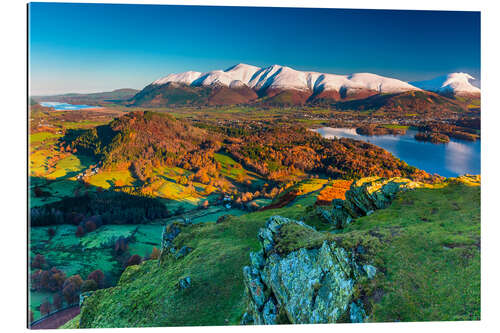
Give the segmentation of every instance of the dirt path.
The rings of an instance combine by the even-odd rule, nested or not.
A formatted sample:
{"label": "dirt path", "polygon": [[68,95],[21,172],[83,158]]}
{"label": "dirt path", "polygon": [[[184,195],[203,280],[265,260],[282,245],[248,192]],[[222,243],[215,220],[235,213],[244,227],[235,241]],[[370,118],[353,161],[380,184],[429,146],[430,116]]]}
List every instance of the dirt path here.
{"label": "dirt path", "polygon": [[77,305],[76,307],[69,308],[48,317],[42,321],[32,326],[31,325],[31,329],[56,329],[58,328],[67,322],[72,319],[80,313],[80,309]]}

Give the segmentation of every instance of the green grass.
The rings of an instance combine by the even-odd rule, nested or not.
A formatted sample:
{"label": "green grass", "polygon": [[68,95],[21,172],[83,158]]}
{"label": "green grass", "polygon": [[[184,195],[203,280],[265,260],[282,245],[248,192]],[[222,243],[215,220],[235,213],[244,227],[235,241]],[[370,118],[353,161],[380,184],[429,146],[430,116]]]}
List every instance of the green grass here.
{"label": "green grass", "polygon": [[34,319],[35,320],[39,319],[41,316],[39,309],[39,307],[43,302],[48,301],[52,303],[54,293],[50,292],[40,291],[33,291],[35,292],[30,291],[29,300],[29,305],[31,310],[33,311]]}
{"label": "green grass", "polygon": [[37,133],[31,134],[29,137],[30,144],[37,144],[47,140],[60,138],[62,135],[49,132],[39,132]]}
{"label": "green grass", "polygon": [[377,249],[375,260],[383,262],[387,273],[382,281],[384,295],[380,303],[374,305],[373,320],[380,321],[479,320],[480,314],[480,187],[458,184],[453,184],[441,189],[421,189],[409,192],[398,197],[388,209],[377,211],[373,215],[361,218],[346,229],[346,233],[368,233],[374,230],[386,231],[386,236],[382,237],[381,248]]}
{"label": "green grass", "polygon": [[[79,273],[84,280],[89,273],[96,269],[101,269],[106,275],[109,283],[115,284],[123,268],[118,264],[113,255],[114,242],[119,236],[132,237],[129,246],[129,253],[139,255],[143,257],[151,254],[153,247],[160,247],[162,228],[162,224],[147,225],[107,225],[100,228],[79,238],[75,236],[76,226],[68,225],[63,225],[47,227],[30,227],[30,258],[39,253],[44,255],[50,267],[54,266],[60,269],[68,276]],[[34,320],[41,318],[38,308],[47,298],[51,302],[54,293],[42,291],[29,291],[30,300],[29,305],[34,314]],[[56,232],[55,236],[50,240],[47,230],[50,228],[54,228]]]}
{"label": "green grass", "polygon": [[84,251],[99,249],[112,248],[114,245],[114,243],[119,237],[130,238],[135,232],[138,226],[134,225],[105,225],[92,232],[86,234],[80,238],[80,244]]}
{"label": "green grass", "polygon": [[227,215],[238,216],[243,215],[248,213],[249,212],[242,210],[233,208],[229,209],[221,208],[219,209],[218,209],[213,212],[206,214],[205,215],[193,218],[192,221],[194,223],[200,223],[215,222],[222,216]]}
{"label": "green grass", "polygon": [[392,129],[407,129],[410,127],[405,125],[389,124],[385,124],[381,126],[387,128]]}
{"label": "green grass", "polygon": [[[186,228],[176,239],[176,247],[188,246],[194,249],[190,254],[179,260],[169,259],[159,268],[157,261],[151,261],[127,269],[117,287],[111,288],[97,292],[89,301],[82,315],[81,327],[102,327],[212,325],[238,324],[245,308],[244,289],[242,277],[242,267],[249,263],[249,252],[257,250],[260,246],[256,236],[259,228],[263,226],[270,216],[278,214],[292,218],[300,219],[305,214],[305,207],[297,206],[252,213],[230,218],[219,224],[211,223],[195,224]],[[193,288],[180,291],[177,286],[178,279],[187,275],[192,278]]]}
{"label": "green grass", "polygon": [[323,188],[328,182],[329,181],[327,179],[315,178],[312,179],[308,179],[300,182],[296,185],[291,188],[297,192],[297,195],[303,195],[318,191],[319,190]]}
{"label": "green grass", "polygon": [[79,325],[80,315],[77,315],[77,316],[66,323],[60,327],[58,328],[61,329],[75,329],[79,328]]}
{"label": "green grass", "polygon": [[[73,196],[76,190],[83,191],[89,191],[92,189],[85,189],[81,183],[75,181],[63,179],[61,180],[49,181],[43,178],[34,177],[30,177],[30,207],[36,207],[58,201],[65,197]],[[51,194],[47,197],[36,197],[33,190],[35,186],[38,186],[44,191]]]}
{"label": "green grass", "polygon": [[[79,274],[85,279],[89,273],[99,268],[112,279],[108,282],[112,282],[122,273],[122,267],[116,260],[113,253],[114,243],[120,236],[132,238],[129,244],[129,254],[149,255],[154,247],[159,247],[162,227],[159,223],[146,225],[105,225],[92,232],[86,234],[80,238],[75,236],[76,226],[70,225],[62,225],[46,227],[30,227],[30,258],[39,253],[44,255],[50,267],[54,266],[62,270],[68,276],[75,274]],[[47,232],[49,228],[56,229],[56,235],[50,239]]]}
{"label": "green grass", "polygon": [[132,254],[137,254],[143,257],[150,255],[154,247],[159,249],[161,244],[161,235],[163,228],[163,224],[158,224],[154,225],[141,225],[137,226],[137,230],[134,235],[134,240],[129,246],[129,252]]}
{"label": "green grass", "polygon": [[458,184],[452,182],[448,185],[431,188],[421,188],[398,195],[390,207],[358,219],[347,227],[339,234],[312,232],[298,225],[287,225],[282,228],[276,247],[283,253],[288,253],[304,247],[309,248],[319,247],[325,239],[337,241],[345,248],[355,250],[360,244],[364,249],[365,253],[359,256],[363,261],[375,265],[382,274],[377,274],[375,281],[362,281],[358,288],[358,298],[363,295],[366,308],[373,310],[370,320],[378,322],[411,321],[476,320],[480,318],[480,188],[462,183]]}
{"label": "green grass", "polygon": [[[373,310],[372,321],[458,320],[479,318],[479,251],[477,247],[479,240],[479,188],[462,184],[452,184],[433,189],[421,188],[399,195],[390,207],[359,219],[341,233],[311,232],[285,227],[278,245],[286,252],[302,247],[317,247],[325,239],[337,240],[347,250],[362,245],[366,250],[362,260],[376,266],[379,272],[374,280],[362,282],[358,287],[357,298],[364,294],[367,309]],[[219,224],[207,223],[185,227],[175,241],[176,247],[187,246],[194,248],[190,254],[178,260],[169,257],[159,268],[157,261],[150,261],[127,269],[116,287],[100,291],[90,298],[82,312],[81,327],[167,326],[238,324],[245,307],[244,290],[241,269],[249,263],[248,254],[260,248],[256,237],[258,230],[271,215],[279,215],[311,223],[311,206],[315,200],[314,193],[300,198],[293,206],[232,217]],[[179,279],[186,276],[192,277],[192,287],[181,291],[177,286]]]}
{"label": "green grass", "polygon": [[47,234],[48,227],[32,227],[30,230],[30,256],[37,254],[43,254],[51,267],[54,266],[66,273],[67,276],[79,274],[85,279],[92,270],[100,269],[104,272],[109,272],[115,276],[121,272],[121,268],[114,259],[112,248],[98,248],[85,251],[85,246],[82,245],[79,238],[75,236],[76,226],[68,225],[52,226],[56,231],[56,235],[49,241]]}
{"label": "green grass", "polygon": [[229,178],[229,179],[236,180],[240,177],[251,180],[251,181],[255,181],[258,176],[254,173],[244,169],[244,167],[229,156],[225,154],[219,153],[214,153],[214,159],[221,164],[221,169],[220,171],[222,175]]}
{"label": "green grass", "polygon": [[117,181],[122,182],[123,186],[131,186],[135,179],[132,175],[128,169],[124,170],[102,171],[94,175],[89,178],[89,184],[97,187],[101,187],[105,189],[109,189],[111,187],[116,185]]}
{"label": "green grass", "polygon": [[56,179],[66,177],[73,177],[77,174],[88,168],[94,161],[91,157],[70,155],[58,161],[55,166],[55,171],[45,176],[48,179]]}

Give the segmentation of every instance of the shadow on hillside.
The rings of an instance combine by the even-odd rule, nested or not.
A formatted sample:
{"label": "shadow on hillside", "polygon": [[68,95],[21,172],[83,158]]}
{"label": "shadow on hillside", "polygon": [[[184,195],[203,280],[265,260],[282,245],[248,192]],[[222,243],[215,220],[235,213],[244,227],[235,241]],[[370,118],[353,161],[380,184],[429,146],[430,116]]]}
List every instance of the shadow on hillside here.
{"label": "shadow on hillside", "polygon": [[[37,184],[27,191],[30,198],[30,221],[32,226],[63,224],[77,224],[85,217],[99,216],[105,224],[140,224],[161,218],[167,218],[173,216],[172,212],[169,212],[162,200],[132,193],[127,193],[111,189],[107,190],[91,185],[85,184],[79,181],[64,179],[64,184],[57,184],[61,181],[49,180],[39,177],[30,177],[30,183]],[[48,203],[34,207],[31,203],[34,199],[46,199]]]}

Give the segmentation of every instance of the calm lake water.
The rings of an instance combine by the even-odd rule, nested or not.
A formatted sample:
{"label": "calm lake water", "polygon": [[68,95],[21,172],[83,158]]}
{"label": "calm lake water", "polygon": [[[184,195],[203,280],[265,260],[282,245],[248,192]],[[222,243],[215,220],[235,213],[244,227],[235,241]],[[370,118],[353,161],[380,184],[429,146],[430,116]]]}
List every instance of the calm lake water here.
{"label": "calm lake water", "polygon": [[342,137],[355,139],[371,143],[385,149],[390,152],[399,159],[403,160],[410,165],[426,171],[432,174],[436,173],[442,176],[448,177],[452,177],[465,174],[480,174],[480,149],[481,147],[480,140],[473,142],[452,139],[448,144],[435,144],[427,142],[421,142],[414,139],[414,135],[418,132],[413,130],[408,130],[405,135],[396,136],[392,135],[370,136],[366,136],[357,134],[355,129],[345,128],[336,128],[324,127],[313,130],[326,138]]}
{"label": "calm lake water", "polygon": [[96,108],[98,106],[80,105],[75,105],[66,103],[54,102],[40,102],[40,106],[41,105],[45,107],[52,107],[56,110],[63,110],[61,111],[68,110],[76,110],[92,108]]}

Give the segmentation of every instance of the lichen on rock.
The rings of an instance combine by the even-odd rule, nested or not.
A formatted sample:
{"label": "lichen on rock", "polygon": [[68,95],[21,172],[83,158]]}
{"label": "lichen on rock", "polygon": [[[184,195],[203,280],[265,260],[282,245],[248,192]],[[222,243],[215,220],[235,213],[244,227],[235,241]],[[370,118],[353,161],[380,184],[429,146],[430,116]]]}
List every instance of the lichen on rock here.
{"label": "lichen on rock", "polygon": [[[331,240],[325,240],[314,248],[301,248],[288,253],[281,253],[275,248],[279,239],[280,230],[284,225],[291,224],[299,225],[313,233],[318,233],[315,229],[301,222],[274,215],[268,220],[266,227],[259,230],[259,239],[262,245],[262,251],[250,253],[251,265],[243,268],[244,280],[248,297],[247,310],[242,319],[242,324],[277,324],[285,322],[294,324],[317,323],[334,323],[343,318],[349,318],[357,322],[364,321],[366,316],[361,303],[354,303],[354,293],[357,276],[367,276],[367,272],[354,260],[354,256]],[[280,319],[279,313],[284,313],[284,319]]]}
{"label": "lichen on rock", "polygon": [[179,259],[189,254],[193,249],[185,246],[178,250],[174,247],[174,239],[180,234],[182,226],[186,226],[186,222],[173,222],[175,223],[168,224],[164,227],[161,238],[161,242],[160,255],[158,263],[160,266],[163,261],[165,256],[169,254],[175,256],[176,259]]}

